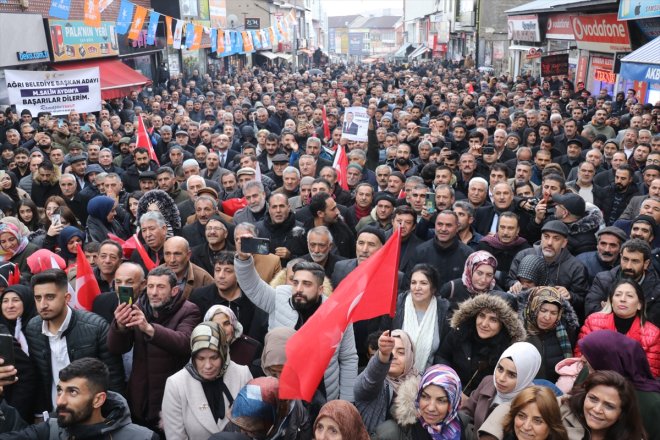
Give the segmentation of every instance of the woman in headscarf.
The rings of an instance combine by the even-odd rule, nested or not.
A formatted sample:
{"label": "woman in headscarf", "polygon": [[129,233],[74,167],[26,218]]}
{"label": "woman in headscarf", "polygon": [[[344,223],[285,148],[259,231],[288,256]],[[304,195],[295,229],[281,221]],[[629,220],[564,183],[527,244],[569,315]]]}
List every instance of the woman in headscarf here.
{"label": "woman in headscarf", "polygon": [[452,280],[444,284],[439,291],[439,296],[448,299],[450,305],[450,311],[454,311],[460,303],[479,294],[491,292],[496,285],[495,274],[498,263],[494,256],[486,251],[476,251],[469,255],[465,263],[462,277],[459,279]]}
{"label": "woman in headscarf", "polygon": [[378,427],[376,437],[381,440],[460,440],[466,438],[462,423],[458,416],[461,400],[462,390],[461,381],[453,369],[445,365],[433,365],[425,371],[421,379],[415,376],[410,378],[401,384],[392,409],[393,420],[389,420]]}
{"label": "woman in headscarf", "polygon": [[29,242],[29,230],[19,220],[14,217],[5,217],[0,222],[0,261],[8,261],[14,263],[19,269],[21,276],[21,282],[28,282],[32,274],[26,259],[34,252],[39,249],[37,245]]}
{"label": "woman in headscarf", "polygon": [[18,179],[13,172],[4,170],[0,170],[0,193],[7,195],[15,204],[21,200],[30,198],[27,192],[20,188],[18,188]]}
{"label": "woman in headscarf", "polygon": [[494,370],[502,353],[513,343],[525,340],[526,334],[521,321],[506,299],[498,295],[492,294],[482,294],[463,302],[451,318],[451,329],[440,348],[439,353],[439,358],[442,363],[451,366],[457,373],[461,379],[465,392],[469,395],[481,382],[485,376]]}
{"label": "woman in headscarf", "polygon": [[240,390],[252,377],[247,367],[238,365],[231,361],[225,332],[215,322],[203,322],[194,329],[191,335],[191,359],[184,368],[167,379],[162,406],[162,418],[167,440],[205,439],[222,430],[228,422],[229,410]]}
{"label": "woman in headscarf", "polygon": [[438,277],[436,270],[429,264],[422,263],[415,266],[412,270],[410,281],[410,290],[400,295],[397,300],[396,311],[394,318],[391,322],[389,317],[384,318],[381,323],[381,330],[391,328],[404,330],[410,337],[415,348],[414,355],[414,366],[418,371],[422,371],[437,362],[436,355],[443,342],[448,331],[447,321],[448,317],[449,302],[437,295]]}
{"label": "woman in headscarf", "polygon": [[546,379],[554,383],[559,379],[554,367],[562,360],[573,357],[573,350],[579,325],[577,315],[569,302],[561,297],[560,293],[553,287],[544,286],[531,289],[528,296],[522,293],[518,296],[522,318],[527,332],[527,341],[534,345],[542,355],[542,363],[537,378]]}
{"label": "woman in headscarf", "polygon": [[[0,295],[1,307],[0,324],[4,324],[19,343],[23,352],[27,355],[29,354],[29,348],[25,333],[28,322],[37,314],[33,293],[29,287],[19,284],[11,285],[7,287],[7,281],[2,273],[0,280],[0,287],[4,285],[4,291]],[[4,272],[4,267],[13,263],[0,263],[0,272]]]}
{"label": "woman in headscarf", "polygon": [[243,326],[238,320],[234,312],[229,307],[222,305],[213,305],[207,312],[204,317],[204,321],[211,321],[215,322],[225,331],[230,349],[230,354],[233,361],[240,365],[244,365],[251,366],[253,361],[259,357],[261,353],[262,345],[260,342],[243,334]]}
{"label": "woman in headscarf", "polygon": [[486,376],[463,404],[461,412],[473,419],[474,433],[476,439],[478,429],[488,417],[495,407],[503,403],[511,402],[523,389],[532,384],[541,364],[541,355],[533,345],[527,342],[517,342],[508,347],[502,354],[492,375]]}
{"label": "woman in headscarf", "polygon": [[104,195],[100,195],[91,199],[86,207],[89,215],[87,220],[86,231],[87,241],[95,241],[100,243],[109,238],[108,234],[112,233],[122,239],[129,238],[119,222],[116,218],[117,214],[117,202],[112,198]]}
{"label": "woman in headscarf", "polygon": [[639,405],[641,417],[645,428],[650,439],[660,439],[660,387],[660,383],[652,375],[646,355],[638,342],[617,332],[609,330],[601,330],[589,334],[577,343],[587,362],[585,370],[595,371],[600,370],[611,370],[623,375],[633,386]]}
{"label": "woman in headscarf", "polygon": [[155,189],[147,192],[139,199],[137,211],[137,218],[139,219],[145,213],[149,211],[159,211],[164,217],[166,221],[168,230],[166,235],[169,237],[177,235],[181,232],[181,218],[179,210],[173,199],[164,191]]}
{"label": "woman in headscarf", "polygon": [[359,413],[353,404],[347,401],[341,400],[333,400],[322,406],[314,425],[314,440],[369,440],[370,438],[366,430]]}
{"label": "woman in headscarf", "polygon": [[358,409],[369,433],[373,434],[378,426],[389,418],[389,410],[391,403],[395,397],[400,384],[410,376],[420,375],[414,366],[414,352],[413,343],[408,334],[401,330],[393,330],[392,332],[386,331],[378,338],[378,351],[370,360],[366,367],[358,376],[354,386],[355,405]]}
{"label": "woman in headscarf", "polygon": [[76,261],[78,249],[77,248],[78,244],[83,245],[85,238],[84,232],[73,226],[65,226],[57,237],[57,245],[59,249],[58,254],[66,261],[66,268],[76,264]]}
{"label": "woman in headscarf", "polygon": [[[660,329],[652,323],[646,320],[645,308],[646,304],[645,294],[638,283],[631,279],[621,279],[613,285],[607,303],[602,312],[593,313],[587,317],[578,337],[579,340],[594,331],[601,330],[614,330],[640,343],[645,352],[654,377],[660,377]],[[579,344],[575,351],[575,356],[581,356]]]}

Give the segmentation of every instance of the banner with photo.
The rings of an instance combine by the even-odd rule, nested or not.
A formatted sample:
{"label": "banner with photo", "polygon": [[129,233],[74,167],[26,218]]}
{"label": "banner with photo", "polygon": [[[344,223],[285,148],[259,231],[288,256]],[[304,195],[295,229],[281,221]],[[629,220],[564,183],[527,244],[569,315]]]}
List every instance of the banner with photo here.
{"label": "banner with photo", "polygon": [[6,84],[10,103],[15,105],[18,113],[25,109],[36,115],[40,112],[50,112],[54,115],[67,114],[74,110],[80,113],[95,112],[101,110],[101,87],[98,67],[82,69],[61,71],[27,71],[5,70]]}
{"label": "banner with photo", "polygon": [[369,117],[365,108],[359,107],[350,107],[346,109],[344,116],[344,120],[342,124],[342,137],[350,140],[363,142],[368,140]]}

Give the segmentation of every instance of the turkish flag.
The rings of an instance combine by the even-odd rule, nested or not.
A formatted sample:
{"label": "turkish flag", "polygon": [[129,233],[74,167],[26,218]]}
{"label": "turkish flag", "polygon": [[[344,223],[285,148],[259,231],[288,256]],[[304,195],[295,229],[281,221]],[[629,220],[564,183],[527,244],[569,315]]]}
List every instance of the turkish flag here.
{"label": "turkish flag", "polygon": [[149,133],[147,131],[141,114],[138,118],[138,126],[136,144],[136,148],[144,148],[148,150],[150,159],[155,161],[159,166],[160,164],[150,139]]}
{"label": "turkish flag", "polygon": [[338,177],[337,181],[342,189],[347,190],[349,189],[348,185],[347,176],[348,159],[345,151],[343,146],[338,145],[334,158],[333,167],[336,170]]}
{"label": "turkish flag", "polygon": [[327,143],[331,136],[329,125],[329,123],[327,117],[326,108],[324,105],[322,109],[323,130],[323,135]]}
{"label": "turkish flag", "polygon": [[324,374],[333,355],[338,348],[347,326],[354,322],[388,314],[393,318],[396,307],[400,245],[400,232],[398,228],[385,245],[361,264],[344,279],[301,328],[291,337],[286,346],[287,359],[280,379],[279,398],[284,399],[300,399],[310,402]]}
{"label": "turkish flag", "polygon": [[136,248],[142,260],[147,271],[148,272],[158,266],[149,256],[147,251],[142,244],[136,234],[131,238],[134,238]]}
{"label": "turkish flag", "polygon": [[76,274],[76,286],[75,291],[76,293],[77,305],[86,310],[91,312],[94,298],[100,294],[100,288],[94,275],[93,270],[85,255],[80,243],[77,247],[76,265],[77,269]]}
{"label": "turkish flag", "polygon": [[138,247],[136,243],[138,241],[136,235],[131,236],[128,240],[124,240],[115,235],[111,233],[108,233],[108,238],[120,244],[123,250],[123,255],[125,259],[130,259],[134,250]]}

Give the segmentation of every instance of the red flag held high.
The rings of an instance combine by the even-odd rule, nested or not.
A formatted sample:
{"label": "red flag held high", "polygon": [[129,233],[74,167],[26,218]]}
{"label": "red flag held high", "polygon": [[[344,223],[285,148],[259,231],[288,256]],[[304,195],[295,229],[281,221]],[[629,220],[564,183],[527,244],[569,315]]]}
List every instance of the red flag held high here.
{"label": "red flag held high", "polygon": [[[280,378],[279,395],[281,399],[301,399],[310,402],[334,353],[337,349],[348,324],[388,314],[393,317],[395,313],[398,281],[398,269],[400,250],[400,232],[398,228],[385,245],[378,251],[361,264],[340,283],[333,293],[291,338],[286,346],[287,360]],[[314,350],[310,350],[310,345],[314,345]]]}
{"label": "red flag held high", "polygon": [[323,106],[322,111],[323,129],[323,133],[324,139],[325,139],[329,140],[331,136],[328,119],[327,118],[326,108],[327,107]]}
{"label": "red flag held high", "polygon": [[88,311],[92,311],[92,305],[95,298],[97,296],[101,293],[98,283],[94,275],[93,270],[80,244],[78,244],[77,247],[76,265],[77,269],[76,274],[76,296],[78,305]]}
{"label": "red flag held high", "polygon": [[136,148],[143,148],[147,149],[149,153],[150,159],[155,161],[159,166],[160,164],[150,139],[149,133],[147,131],[141,114],[138,118],[138,126],[136,144]]}
{"label": "red flag held high", "polygon": [[343,146],[338,145],[334,158],[333,167],[336,171],[338,176],[337,180],[341,188],[348,191],[347,171],[348,163],[348,159]]}

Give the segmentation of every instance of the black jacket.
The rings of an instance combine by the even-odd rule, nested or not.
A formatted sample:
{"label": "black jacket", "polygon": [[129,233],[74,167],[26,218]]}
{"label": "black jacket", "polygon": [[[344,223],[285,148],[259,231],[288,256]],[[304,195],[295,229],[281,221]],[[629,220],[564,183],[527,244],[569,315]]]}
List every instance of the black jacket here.
{"label": "black jacket", "polygon": [[610,186],[605,188],[608,194],[608,198],[606,199],[601,207],[605,221],[608,226],[613,224],[620,216],[624,211],[632,197],[639,194],[639,190],[636,184],[631,183],[628,187],[625,192],[621,193],[616,190],[615,184],[611,184]]}
{"label": "black jacket", "polygon": [[[477,208],[473,226],[476,231],[483,236],[487,235],[490,231],[493,220],[497,212],[496,206],[492,204]],[[511,206],[503,211],[501,212],[509,211],[518,215],[520,231],[525,231],[530,218],[529,214],[527,212],[516,207],[516,201],[513,201]]]}
{"label": "black jacket", "polygon": [[[190,250],[192,251],[191,262],[205,270],[209,274],[213,275],[215,270],[214,263],[214,254],[205,242],[194,247]],[[233,251],[236,249],[226,240],[224,249],[218,252],[227,251]],[[185,226],[184,229],[185,232]]]}
{"label": "black jacket", "polygon": [[[69,360],[72,361],[86,357],[94,357],[104,362],[110,371],[110,389],[119,392],[124,390],[124,370],[121,356],[110,354],[107,347],[108,324],[103,318],[93,313],[84,311],[71,309],[72,314],[68,327],[62,336],[66,338]],[[31,353],[35,354],[32,358],[40,378],[41,389],[39,394],[42,402],[39,409],[52,409],[51,395],[52,381],[51,357],[49,340],[47,336],[42,333],[42,325],[43,321],[40,316],[36,316],[28,323],[27,332],[27,338]]]}
{"label": "black jacket", "polygon": [[[585,309],[586,315],[600,311],[603,308],[601,302],[606,301],[611,289],[615,282],[622,277],[621,266],[617,266],[608,271],[598,273],[595,277],[585,300]],[[644,278],[641,283],[641,287],[645,295],[646,305],[646,313],[647,319],[655,325],[660,327],[660,278],[654,268],[651,265],[644,275]]]}
{"label": "black jacket", "polygon": [[290,212],[288,217],[282,224],[274,224],[269,214],[264,217],[264,219],[256,223],[259,238],[266,238],[270,240],[269,247],[269,252],[275,254],[275,249],[279,247],[286,247],[289,251],[291,255],[289,259],[281,259],[283,265],[290,259],[296,258],[308,252],[306,236],[302,222],[296,221],[294,213]]}
{"label": "black jacket", "polygon": [[456,237],[453,243],[445,248],[441,248],[435,237],[430,240],[417,246],[417,251],[406,268],[406,280],[410,280],[412,270],[417,263],[428,263],[436,268],[439,276],[438,280],[439,286],[452,279],[459,278],[463,271],[466,259],[473,251],[470,247],[464,244]]}
{"label": "black jacket", "polygon": [[[127,169],[125,173],[121,176],[124,188],[129,193],[140,189],[139,182],[140,171],[137,168],[135,164],[133,164]],[[156,171],[158,167],[157,167],[156,163],[152,160],[149,165],[149,171]]]}
{"label": "black jacket", "polygon": [[[330,252],[328,255],[324,268],[326,276],[331,279],[335,266],[338,262],[346,260],[346,259],[334,253]],[[300,257],[301,258],[306,261],[313,262],[312,256],[308,253]]]}
{"label": "black jacket", "polygon": [[478,250],[483,250],[488,252],[495,257],[497,261],[496,280],[500,286],[505,286],[506,278],[508,275],[511,264],[518,252],[531,247],[527,241],[521,243],[516,245],[505,247],[497,247],[490,244],[482,238],[478,246]]}

